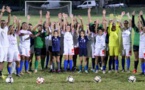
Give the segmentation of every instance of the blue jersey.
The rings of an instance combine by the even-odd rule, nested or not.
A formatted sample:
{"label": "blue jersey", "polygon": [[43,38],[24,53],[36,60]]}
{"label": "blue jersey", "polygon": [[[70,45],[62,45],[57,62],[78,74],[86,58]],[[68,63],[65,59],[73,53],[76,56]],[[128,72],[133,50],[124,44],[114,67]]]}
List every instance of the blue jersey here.
{"label": "blue jersey", "polygon": [[57,37],[52,36],[52,51],[58,51],[59,53],[60,49],[60,37],[59,36]]}
{"label": "blue jersey", "polygon": [[78,39],[79,44],[79,48],[87,48],[87,45],[88,37],[86,36],[83,38],[82,39],[80,35]]}

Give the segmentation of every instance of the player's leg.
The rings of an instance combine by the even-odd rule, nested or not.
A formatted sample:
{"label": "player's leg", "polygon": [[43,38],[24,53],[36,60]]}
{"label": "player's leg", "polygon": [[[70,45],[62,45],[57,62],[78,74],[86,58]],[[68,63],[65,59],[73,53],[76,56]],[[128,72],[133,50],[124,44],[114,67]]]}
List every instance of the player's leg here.
{"label": "player's leg", "polygon": [[116,73],[118,73],[119,65],[118,54],[119,56],[119,47],[117,45],[114,49],[115,58],[114,56],[115,62],[115,69]]}
{"label": "player's leg", "polygon": [[73,59],[74,51],[74,47],[73,46],[69,48],[68,51],[68,55],[69,67],[70,71],[72,71],[73,65]]}
{"label": "player's leg", "polygon": [[7,70],[9,75],[11,76],[12,74],[12,63],[14,59],[14,51],[13,51],[9,49],[8,54],[7,62],[8,60],[7,66]]}
{"label": "player's leg", "polygon": [[48,50],[49,48],[49,54],[50,64],[49,62],[50,66],[50,71],[48,72],[52,72],[53,67],[52,64],[53,64],[52,61],[53,60],[52,53],[52,46],[49,46]]}
{"label": "player's leg", "polygon": [[43,71],[44,69],[45,60],[46,54],[46,50],[47,49],[43,48],[41,50],[41,67]]}
{"label": "player's leg", "polygon": [[80,60],[79,65],[79,72],[77,73],[81,73],[82,72],[82,68],[83,58],[83,54],[81,53],[83,53],[82,49],[79,48],[79,62]]}
{"label": "player's leg", "polygon": [[34,46],[31,46],[31,52],[30,50],[31,55],[30,53],[29,64],[29,71],[32,71],[32,67],[33,59],[34,50]]}
{"label": "player's leg", "polygon": [[55,64],[57,60],[56,52],[52,52],[53,59],[52,64],[53,62],[52,66],[53,64],[53,70],[51,71],[56,72],[55,65]]}
{"label": "player's leg", "polygon": [[60,52],[57,52],[56,59],[57,57],[57,71],[59,74],[60,70]]}
{"label": "player's leg", "polygon": [[126,71],[125,70],[125,58],[126,50],[122,50],[122,64],[121,62],[122,68],[122,72]]}
{"label": "player's leg", "polygon": [[30,52],[30,48],[25,48],[25,53],[26,51],[25,58],[25,72],[29,74],[30,74],[29,69],[29,64]]}
{"label": "player's leg", "polygon": [[88,62],[86,58],[87,56],[87,49],[84,49],[83,52],[83,57],[84,55],[83,59],[85,63],[85,68],[84,66],[85,72],[86,73],[88,73]]}
{"label": "player's leg", "polygon": [[22,72],[25,60],[25,56],[24,56],[26,52],[25,53],[25,48],[21,47],[20,48],[21,59],[20,64],[20,72],[22,76],[24,74]]}
{"label": "player's leg", "polygon": [[130,59],[131,53],[131,49],[126,49],[126,64],[128,74],[130,71]]}
{"label": "player's leg", "polygon": [[14,57],[15,62],[16,60],[16,74],[19,78],[20,76],[20,55],[18,51],[16,51]]}
{"label": "player's leg", "polygon": [[74,53],[75,52],[73,56],[73,70],[76,70],[77,58],[77,56],[79,52],[79,48],[78,47],[74,49]]}
{"label": "player's leg", "polygon": [[108,64],[109,70],[110,73],[111,71],[111,67],[113,63],[114,57],[113,59],[114,53],[114,47],[113,46],[109,46],[109,56],[110,54],[109,60],[109,64],[108,62],[109,66]]}
{"label": "player's leg", "polygon": [[4,55],[3,48],[0,47],[0,78],[4,79],[6,77],[3,77],[2,70],[3,72],[4,64]]}
{"label": "player's leg", "polygon": [[38,67],[39,62],[41,58],[40,55],[41,57],[41,49],[37,48],[34,48],[35,52],[35,57],[34,70],[35,68],[34,73],[37,73]]}
{"label": "player's leg", "polygon": [[102,65],[103,74],[107,73],[106,72],[105,59],[105,50],[103,49],[102,48],[100,54]]}
{"label": "player's leg", "polygon": [[95,67],[96,65],[95,69],[95,73],[98,73],[99,67],[99,63],[98,58],[100,57],[98,57],[100,54],[100,49],[95,49],[95,54],[94,52],[95,60]]}
{"label": "player's leg", "polygon": [[49,51],[46,51],[46,60],[45,69],[49,68],[48,67],[49,59]]}
{"label": "player's leg", "polygon": [[139,75],[144,75],[144,55],[143,48],[140,47],[139,50],[139,56],[141,63],[141,74]]}
{"label": "player's leg", "polygon": [[134,68],[133,73],[137,73],[137,69],[139,61],[139,46],[137,46],[133,45],[133,50],[135,59],[134,62]]}

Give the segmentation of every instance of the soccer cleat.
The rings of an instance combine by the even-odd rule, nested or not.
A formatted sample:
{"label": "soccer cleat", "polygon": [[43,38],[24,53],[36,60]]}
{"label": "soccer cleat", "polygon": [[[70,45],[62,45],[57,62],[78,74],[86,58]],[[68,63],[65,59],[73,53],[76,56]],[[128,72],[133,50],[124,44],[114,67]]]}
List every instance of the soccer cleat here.
{"label": "soccer cleat", "polygon": [[103,74],[107,73],[105,72],[107,71],[103,71]]}
{"label": "soccer cleat", "polygon": [[119,73],[119,71],[117,70],[115,70],[115,73]]}
{"label": "soccer cleat", "polygon": [[134,74],[138,72],[137,71],[135,68],[133,71]]}
{"label": "soccer cleat", "polygon": [[37,70],[35,68],[34,73],[37,73]]}
{"label": "soccer cleat", "polygon": [[31,74],[31,72],[27,71],[24,73]]}
{"label": "soccer cleat", "polygon": [[25,74],[21,72],[20,75],[24,75]]}
{"label": "soccer cleat", "polygon": [[121,72],[125,72],[124,68]]}
{"label": "soccer cleat", "polygon": [[108,73],[111,73],[113,71],[109,70]]}
{"label": "soccer cleat", "polygon": [[0,77],[1,79],[5,80],[6,78],[7,77],[3,75],[1,76]]}
{"label": "soccer cleat", "polygon": [[83,70],[79,70],[78,73],[81,73],[82,71]]}
{"label": "soccer cleat", "polygon": [[95,73],[98,73],[98,70],[96,70]]}
{"label": "soccer cleat", "polygon": [[85,70],[85,73],[88,73],[88,70]]}
{"label": "soccer cleat", "polygon": [[127,70],[127,73],[130,73],[130,70]]}
{"label": "soccer cleat", "polygon": [[21,75],[19,74],[15,75],[18,77],[21,77]]}

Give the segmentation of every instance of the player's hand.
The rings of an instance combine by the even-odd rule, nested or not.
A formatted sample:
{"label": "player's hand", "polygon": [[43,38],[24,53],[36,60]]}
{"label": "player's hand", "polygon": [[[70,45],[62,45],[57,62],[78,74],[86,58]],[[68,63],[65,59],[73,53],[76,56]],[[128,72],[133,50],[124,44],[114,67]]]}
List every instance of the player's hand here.
{"label": "player's hand", "polygon": [[27,20],[30,20],[31,16],[30,18],[30,15],[27,15]]}
{"label": "player's hand", "polygon": [[4,13],[5,11],[5,6],[3,6],[1,12]]}
{"label": "player's hand", "polygon": [[139,15],[141,15],[139,16],[143,15],[143,11],[140,11]]}
{"label": "player's hand", "polygon": [[39,14],[42,15],[42,10],[41,11],[40,9]]}
{"label": "player's hand", "polygon": [[135,11],[133,11],[132,13],[133,17],[135,15]]}
{"label": "player's hand", "polygon": [[11,13],[11,10],[9,6],[7,6],[6,9],[7,12],[10,13]]}
{"label": "player's hand", "polygon": [[47,19],[50,18],[50,13],[51,12],[47,11],[46,16]]}
{"label": "player's hand", "polygon": [[106,15],[106,10],[105,9],[102,11],[103,15]]}
{"label": "player's hand", "polygon": [[59,20],[60,19],[62,18],[62,14],[60,12],[58,15]]}
{"label": "player's hand", "polygon": [[92,12],[91,11],[91,8],[88,8],[88,13]]}
{"label": "player's hand", "polygon": [[81,21],[82,19],[82,18],[79,14],[78,17]]}
{"label": "player's hand", "polygon": [[70,18],[73,18],[74,17],[72,13],[70,16]]}
{"label": "player's hand", "polygon": [[125,11],[124,10],[121,14],[121,16],[124,16],[125,15]]}
{"label": "player's hand", "polygon": [[13,16],[14,20],[13,23],[16,24],[17,22],[17,17],[15,16]]}

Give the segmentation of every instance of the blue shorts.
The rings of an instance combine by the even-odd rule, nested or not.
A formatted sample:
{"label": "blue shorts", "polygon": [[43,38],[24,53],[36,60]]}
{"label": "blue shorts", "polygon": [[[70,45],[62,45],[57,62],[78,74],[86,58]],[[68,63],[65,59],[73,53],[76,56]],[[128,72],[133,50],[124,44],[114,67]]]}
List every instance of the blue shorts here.
{"label": "blue shorts", "polygon": [[87,48],[79,48],[79,54],[80,58],[82,56],[87,56]]}

